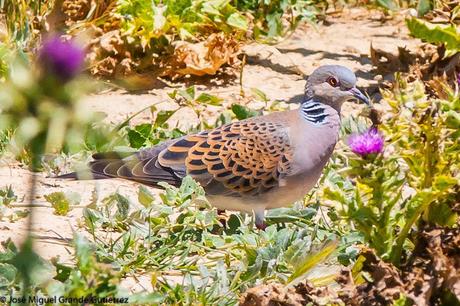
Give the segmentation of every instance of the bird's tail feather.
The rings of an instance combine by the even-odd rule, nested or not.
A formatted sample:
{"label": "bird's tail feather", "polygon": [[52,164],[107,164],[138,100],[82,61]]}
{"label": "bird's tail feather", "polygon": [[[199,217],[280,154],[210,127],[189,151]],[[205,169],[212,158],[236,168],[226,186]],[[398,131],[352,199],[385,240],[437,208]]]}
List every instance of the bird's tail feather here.
{"label": "bird's tail feather", "polygon": [[[163,168],[157,164],[158,154],[161,148],[157,147],[156,149],[137,152],[111,152],[97,153],[93,155],[93,161],[88,164],[88,169],[82,171],[65,174],[59,176],[56,178],[80,180],[94,180],[114,178],[122,178],[135,181],[144,184],[158,187],[157,183],[162,182],[166,182],[172,185],[176,186],[180,185],[181,180],[173,170]],[[146,167],[147,164],[151,166]]]}
{"label": "bird's tail feather", "polygon": [[87,180],[92,180],[107,179],[115,177],[104,173],[104,167],[111,165],[114,161],[117,164],[123,165],[122,159],[132,155],[136,152],[121,152],[111,151],[109,152],[96,153],[91,156],[95,160],[89,164],[87,169],[83,169],[82,171],[63,174],[55,177],[59,179]]}
{"label": "bird's tail feather", "polygon": [[108,179],[112,177],[99,173],[93,172],[90,170],[86,170],[88,171],[82,171],[81,173],[77,172],[73,172],[64,174],[54,177],[54,178],[61,179],[85,180],[91,180]]}

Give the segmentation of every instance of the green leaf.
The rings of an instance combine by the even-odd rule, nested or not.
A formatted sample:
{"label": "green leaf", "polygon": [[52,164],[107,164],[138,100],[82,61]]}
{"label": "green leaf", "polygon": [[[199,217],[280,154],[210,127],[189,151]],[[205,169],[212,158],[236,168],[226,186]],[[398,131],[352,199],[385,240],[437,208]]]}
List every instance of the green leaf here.
{"label": "green leaf", "polygon": [[96,229],[96,224],[97,226],[98,221],[102,219],[102,217],[101,213],[96,210],[88,208],[85,208],[83,211],[83,215],[85,223],[88,228],[90,232],[90,233],[94,233]]}
{"label": "green leaf", "polygon": [[290,264],[295,270],[301,268],[303,258],[307,255],[311,247],[311,241],[310,239],[302,240],[299,239],[292,242],[287,249],[284,254],[284,256],[288,264]]}
{"label": "green leaf", "polygon": [[154,196],[148,189],[148,188],[142,185],[139,187],[138,198],[139,202],[145,207],[147,208],[151,206],[154,201],[155,197]]}
{"label": "green leaf", "polygon": [[116,219],[120,220],[121,221],[126,220],[128,216],[130,206],[130,202],[128,198],[118,193],[114,193],[113,199],[116,203],[117,207],[117,211],[115,215]]}
{"label": "green leaf", "polygon": [[446,124],[449,128],[456,129],[460,129],[460,113],[455,111],[451,111],[453,110],[447,112],[446,123]]}
{"label": "green leaf", "polygon": [[69,267],[59,263],[55,260],[52,260],[52,262],[56,269],[56,275],[54,278],[54,279],[64,282],[68,279],[70,275],[73,270],[73,267]]}
{"label": "green leaf", "polygon": [[6,241],[1,242],[2,248],[5,250],[2,252],[0,252],[0,262],[9,262],[16,255],[18,251],[15,245],[9,237]]}
{"label": "green leaf", "polygon": [[337,190],[332,190],[331,188],[327,187],[323,190],[324,196],[325,198],[334,201],[336,201],[340,203],[345,203],[347,202],[346,199],[342,193],[343,192],[341,192]]}
{"label": "green leaf", "polygon": [[458,214],[452,211],[448,204],[444,203],[433,203],[432,206],[429,211],[428,217],[428,221],[432,223],[436,224],[440,226],[448,226],[448,227],[452,226],[456,223],[458,218]]}
{"label": "green leaf", "polygon": [[237,233],[237,231],[241,226],[243,223],[238,216],[239,215],[233,214],[231,214],[227,222],[226,230],[227,234],[231,235]]}
{"label": "green leaf", "polygon": [[92,269],[92,256],[94,252],[93,246],[90,243],[83,235],[76,233],[74,237],[74,241],[73,241],[75,249],[75,253],[77,260],[78,266],[85,275]]}
{"label": "green leaf", "polygon": [[144,123],[144,124],[135,125],[134,130],[140,134],[143,138],[148,139],[152,132],[152,125],[148,123]]}
{"label": "green leaf", "polygon": [[262,91],[256,88],[251,88],[251,92],[259,99],[264,102],[268,102],[269,100],[265,93]]}
{"label": "green leaf", "polygon": [[448,50],[460,51],[460,35],[455,25],[442,25],[434,24],[415,18],[405,20],[411,34],[415,37],[434,44],[444,44]]}
{"label": "green leaf", "polygon": [[0,189],[0,205],[10,206],[8,205],[15,201],[16,201],[18,197],[15,194],[13,190],[11,185],[7,186],[3,187],[5,188]]}
{"label": "green leaf", "polygon": [[238,120],[241,120],[246,119],[252,117],[258,116],[259,114],[260,113],[247,107],[239,104],[233,104],[231,108],[232,111],[235,115]]}
{"label": "green leaf", "polygon": [[15,267],[22,277],[29,285],[36,286],[45,282],[51,280],[54,275],[55,271],[53,266],[42,258],[33,250],[32,245],[32,238],[28,237],[21,246],[20,250],[11,261],[11,264]]}
{"label": "green leaf", "polygon": [[207,13],[211,15],[221,15],[220,11],[215,7],[215,3],[214,3],[211,1],[204,1],[201,10],[202,12]]}
{"label": "green leaf", "polygon": [[459,180],[453,177],[445,175],[441,175],[436,177],[434,183],[434,187],[440,191],[445,191],[450,188],[455,186],[460,183]]}
{"label": "green leaf", "polygon": [[71,210],[71,206],[79,204],[81,198],[79,194],[75,192],[66,192],[68,193],[60,192],[55,192],[44,196],[47,201],[51,204],[54,209],[54,214],[59,215],[65,216]]}
{"label": "green leaf", "polygon": [[399,6],[396,1],[392,0],[377,0],[377,4],[388,10],[392,10],[394,11],[398,9],[399,7]]}
{"label": "green leaf", "polygon": [[13,284],[16,277],[17,272],[16,268],[12,265],[7,263],[0,263],[0,288],[5,287],[7,287]]}
{"label": "green leaf", "polygon": [[223,99],[220,98],[216,96],[205,93],[201,93],[196,100],[198,102],[207,104],[211,105],[220,106],[222,103]]}
{"label": "green leaf", "polygon": [[323,247],[319,251],[308,254],[302,262],[297,266],[299,266],[288,279],[288,283],[290,283],[298,278],[303,276],[314,267],[326,259],[336,250],[338,243],[337,241],[330,241]]}
{"label": "green leaf", "polygon": [[267,221],[277,223],[292,222],[302,220],[302,221],[307,220],[311,220],[317,213],[316,209],[308,207],[303,209],[286,208],[282,208],[272,209],[267,212],[266,217]]}
{"label": "green leaf", "polygon": [[188,101],[190,102],[194,100],[195,98],[195,88],[194,86],[190,86],[184,90],[178,90],[178,92],[177,93]]}
{"label": "green leaf", "polygon": [[346,248],[339,254],[338,253],[337,259],[342,265],[347,266],[353,262],[357,257],[359,254],[359,248],[358,248],[354,246],[350,246]]}
{"label": "green leaf", "polygon": [[[154,124],[155,127],[159,127],[163,126],[168,119],[177,111],[175,110],[169,110],[171,111],[162,110],[157,113],[156,118]],[[149,136],[145,137],[148,138],[148,137]]]}
{"label": "green leaf", "polygon": [[130,143],[131,147],[138,149],[142,147],[143,147],[146,142],[147,139],[141,135],[142,134],[135,130],[129,130],[128,133],[128,139]]}
{"label": "green leaf", "polygon": [[419,0],[417,6],[417,10],[418,16],[422,16],[429,12],[429,11],[433,9],[433,4],[432,6],[433,1],[429,0]]}
{"label": "green leaf", "polygon": [[271,14],[266,16],[269,31],[267,37],[272,38],[281,35],[282,27],[282,21],[281,23],[282,18],[281,14],[277,13],[276,13]]}
{"label": "green leaf", "polygon": [[227,18],[227,24],[231,26],[241,30],[246,31],[248,30],[248,23],[245,17],[239,13],[237,12],[236,12],[232,14]]}

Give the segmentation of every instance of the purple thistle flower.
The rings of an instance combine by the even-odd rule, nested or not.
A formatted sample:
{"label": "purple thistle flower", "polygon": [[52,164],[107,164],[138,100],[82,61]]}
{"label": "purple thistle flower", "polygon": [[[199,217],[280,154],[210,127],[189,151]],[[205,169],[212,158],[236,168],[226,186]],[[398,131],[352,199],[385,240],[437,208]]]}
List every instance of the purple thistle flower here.
{"label": "purple thistle flower", "polygon": [[350,136],[348,140],[348,144],[353,152],[363,157],[367,156],[367,155],[371,154],[382,153],[384,144],[384,139],[382,135],[378,131],[376,127],[372,127],[367,131],[361,134],[354,134]]}
{"label": "purple thistle flower", "polygon": [[39,56],[40,64],[44,67],[45,71],[53,74],[64,81],[68,81],[77,75],[81,71],[85,56],[84,50],[70,41],[62,41],[58,35],[47,39],[43,44],[39,52]]}

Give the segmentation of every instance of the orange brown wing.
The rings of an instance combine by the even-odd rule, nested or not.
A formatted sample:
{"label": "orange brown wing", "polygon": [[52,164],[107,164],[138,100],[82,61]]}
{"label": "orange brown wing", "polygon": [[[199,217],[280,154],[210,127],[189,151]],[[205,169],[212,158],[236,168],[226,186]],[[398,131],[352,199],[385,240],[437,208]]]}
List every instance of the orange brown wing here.
{"label": "orange brown wing", "polygon": [[166,147],[158,156],[158,164],[162,167],[167,168],[190,175],[204,186],[208,194],[256,195],[267,191],[278,185],[280,180],[291,172],[292,151],[287,131],[284,125],[270,122],[264,122],[253,120],[247,120],[226,125],[208,132],[204,132],[194,135],[186,136]]}

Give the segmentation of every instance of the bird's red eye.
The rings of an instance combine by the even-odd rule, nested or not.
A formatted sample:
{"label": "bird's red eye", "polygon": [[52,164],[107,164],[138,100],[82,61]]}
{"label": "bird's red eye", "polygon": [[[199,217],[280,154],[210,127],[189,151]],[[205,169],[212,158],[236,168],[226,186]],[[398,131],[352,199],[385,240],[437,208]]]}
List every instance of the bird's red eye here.
{"label": "bird's red eye", "polygon": [[340,84],[339,83],[337,79],[333,77],[329,77],[327,80],[327,81],[331,86],[336,87]]}

